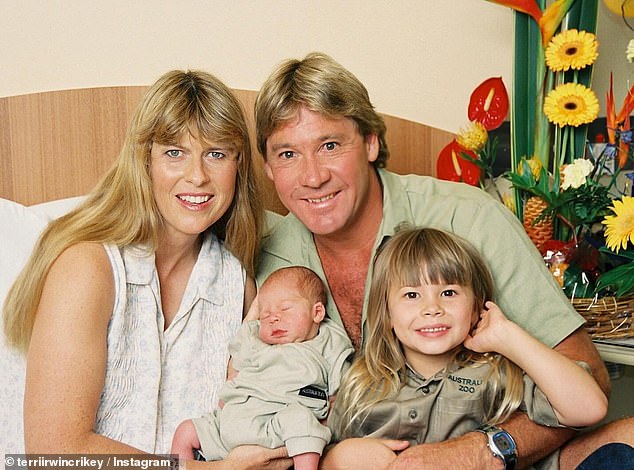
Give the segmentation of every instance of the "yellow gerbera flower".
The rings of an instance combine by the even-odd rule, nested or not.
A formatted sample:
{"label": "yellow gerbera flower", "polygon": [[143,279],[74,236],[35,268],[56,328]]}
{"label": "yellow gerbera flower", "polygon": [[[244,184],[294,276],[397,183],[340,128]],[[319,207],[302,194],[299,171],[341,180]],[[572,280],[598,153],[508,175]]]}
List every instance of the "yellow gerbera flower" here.
{"label": "yellow gerbera flower", "polygon": [[595,120],[598,115],[599,109],[599,103],[593,91],[581,84],[575,83],[564,83],[548,93],[544,101],[543,110],[550,122],[562,127],[568,125],[576,127],[580,125],[589,123]]}
{"label": "yellow gerbera flower", "polygon": [[594,63],[598,55],[598,43],[595,35],[586,31],[579,31],[574,29],[564,31],[553,37],[546,49],[545,54],[546,63],[549,68],[555,72],[566,71],[570,69],[579,70]]}
{"label": "yellow gerbera flower", "polygon": [[606,227],[605,233],[606,237],[606,245],[612,250],[618,253],[621,248],[625,249],[629,241],[634,244],[634,197],[625,196],[620,200],[615,200],[611,209],[615,215],[605,216],[603,223]]}
{"label": "yellow gerbera flower", "polygon": [[458,133],[456,140],[462,147],[475,153],[479,153],[484,147],[488,138],[488,134],[486,129],[483,124],[477,121],[473,121],[465,128],[461,128]]}

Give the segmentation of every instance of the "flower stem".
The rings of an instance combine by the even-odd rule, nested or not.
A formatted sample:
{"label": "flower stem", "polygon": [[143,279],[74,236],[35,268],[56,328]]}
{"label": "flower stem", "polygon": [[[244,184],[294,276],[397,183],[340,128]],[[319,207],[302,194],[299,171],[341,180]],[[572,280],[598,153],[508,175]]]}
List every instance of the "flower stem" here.
{"label": "flower stem", "polygon": [[575,246],[578,244],[578,241],[576,232],[575,227],[567,218],[562,215],[558,213],[556,216],[560,221],[570,229]]}

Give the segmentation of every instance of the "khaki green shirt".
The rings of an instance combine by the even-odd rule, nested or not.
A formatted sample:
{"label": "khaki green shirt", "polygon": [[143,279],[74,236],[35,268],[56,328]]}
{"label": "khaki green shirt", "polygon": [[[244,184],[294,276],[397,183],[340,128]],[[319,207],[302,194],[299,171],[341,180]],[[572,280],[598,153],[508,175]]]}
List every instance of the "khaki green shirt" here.
{"label": "khaki green shirt", "polygon": [[[447,371],[442,371],[427,379],[408,368],[407,381],[396,397],[381,402],[375,405],[363,416],[352,423],[352,433],[349,437],[368,437],[407,440],[411,445],[442,441],[459,436],[474,430],[484,422],[484,405],[488,382],[486,381],[490,368],[489,364],[475,364],[470,366],[462,367],[454,366]],[[560,426],[553,409],[543,393],[528,376],[524,374],[524,394],[520,410],[525,411],[532,420],[546,426]],[[558,454],[557,452],[530,468],[549,469],[558,467]],[[330,419],[340,411],[336,402]]]}
{"label": "khaki green shirt", "polygon": [[[426,176],[412,175],[399,175],[383,170],[378,171],[383,189],[383,218],[373,250],[373,255],[384,239],[393,235],[403,222],[414,226],[429,227],[450,231],[470,241],[487,261],[493,274],[497,290],[496,300],[506,315],[548,346],[555,346],[584,323],[548,270],[541,256],[527,236],[521,224],[511,212],[485,192],[469,185],[449,182]],[[268,235],[264,238],[257,278],[260,284],[274,269],[290,265],[302,265],[311,268],[327,283],[312,235],[293,214],[277,219]],[[362,332],[365,337],[365,321],[369,287],[372,270],[371,266],[367,277],[362,320]],[[339,313],[329,292],[327,310],[330,317],[341,324]],[[276,217],[269,215],[270,222]]]}

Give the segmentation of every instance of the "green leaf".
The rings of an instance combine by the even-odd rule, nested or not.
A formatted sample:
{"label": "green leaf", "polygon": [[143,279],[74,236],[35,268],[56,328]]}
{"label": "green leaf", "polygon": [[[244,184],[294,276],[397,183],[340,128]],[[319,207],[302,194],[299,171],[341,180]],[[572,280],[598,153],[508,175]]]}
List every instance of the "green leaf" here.
{"label": "green leaf", "polygon": [[[528,14],[514,11],[515,23],[512,100],[511,117],[511,170],[515,172],[522,157],[534,155],[534,122],[536,110],[536,98],[538,87],[542,85],[537,83],[535,73],[539,56],[539,52],[542,48],[541,41],[541,33],[537,24]],[[521,195],[515,190],[515,202],[518,218],[522,220],[522,210]],[[538,0],[539,7],[543,10],[546,0]]]}
{"label": "green leaf", "polygon": [[622,250],[617,253],[604,246],[599,248],[600,252],[606,253],[610,255],[625,258],[634,261],[634,248],[626,250]]}
{"label": "green leaf", "polygon": [[615,297],[620,297],[634,291],[634,262],[631,262],[612,269],[602,274],[597,281],[597,291],[607,288],[612,288],[615,292]]}

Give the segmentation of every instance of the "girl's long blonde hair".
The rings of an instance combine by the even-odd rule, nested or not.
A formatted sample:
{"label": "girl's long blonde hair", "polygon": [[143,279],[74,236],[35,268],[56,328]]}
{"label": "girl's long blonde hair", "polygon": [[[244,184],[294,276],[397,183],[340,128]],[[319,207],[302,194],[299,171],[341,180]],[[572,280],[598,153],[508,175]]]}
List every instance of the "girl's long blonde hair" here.
{"label": "girl's long blonde hair", "polygon": [[263,213],[261,194],[252,161],[250,138],[242,106],[230,89],[214,76],[204,72],[175,70],[164,74],[146,92],[131,121],[118,159],[78,208],[49,224],[40,237],[29,260],[7,295],[4,306],[4,329],[8,343],[23,351],[27,349],[46,277],[51,266],[60,254],[69,247],[80,242],[108,243],[122,247],[133,244],[144,244],[155,251],[163,224],[163,220],[155,203],[149,168],[152,143],[173,144],[185,133],[190,133],[202,141],[233,144],[239,153],[235,195],[232,204],[223,217],[208,229],[217,235],[240,261],[250,275],[254,274],[262,227]]}
{"label": "girl's long blonde hair", "polygon": [[[494,285],[489,269],[480,255],[468,242],[453,234],[430,228],[404,228],[384,244],[376,255],[371,282],[367,314],[367,337],[362,354],[358,355],[343,380],[337,396],[333,418],[329,423],[337,440],[353,436],[358,422],[374,404],[387,399],[395,398],[406,381],[406,360],[399,341],[392,328],[388,308],[388,297],[391,290],[406,285],[412,286],[419,285],[422,279],[430,283],[446,283],[468,286],[473,290],[475,301],[474,310],[480,311],[487,300],[493,299]],[[486,422],[490,424],[502,422],[520,405],[523,395],[523,372],[510,361],[498,354],[480,354],[462,347],[455,355],[452,362],[461,366],[485,363],[491,364],[491,372],[488,378],[485,405]]]}

